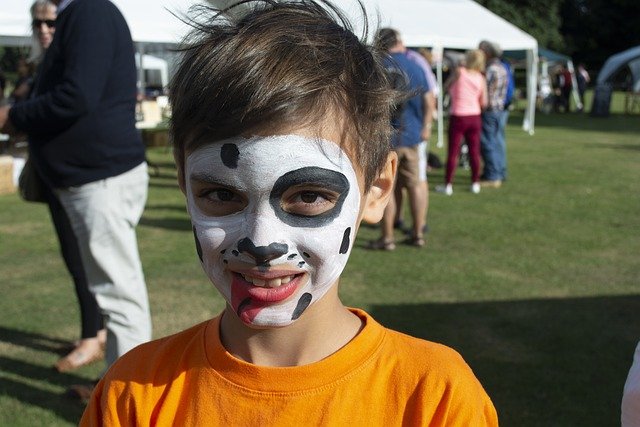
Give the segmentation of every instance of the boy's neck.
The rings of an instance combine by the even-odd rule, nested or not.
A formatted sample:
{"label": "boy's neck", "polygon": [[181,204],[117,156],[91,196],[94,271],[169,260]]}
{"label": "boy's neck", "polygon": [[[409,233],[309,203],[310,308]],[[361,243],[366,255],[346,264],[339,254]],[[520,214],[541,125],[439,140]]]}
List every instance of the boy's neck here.
{"label": "boy's neck", "polygon": [[227,308],[220,322],[220,339],[226,350],[237,358],[256,365],[277,367],[305,365],[319,361],[334,353],[345,345],[358,334],[362,326],[362,321],[342,304],[336,293],[332,290],[319,301],[311,305],[301,317],[289,326],[274,328],[256,329],[247,326]]}

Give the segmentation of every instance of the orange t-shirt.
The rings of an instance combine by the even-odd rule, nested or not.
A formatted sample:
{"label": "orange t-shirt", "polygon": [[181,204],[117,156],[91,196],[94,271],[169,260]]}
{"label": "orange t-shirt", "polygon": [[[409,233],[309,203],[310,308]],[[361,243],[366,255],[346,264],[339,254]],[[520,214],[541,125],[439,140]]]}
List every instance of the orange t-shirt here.
{"label": "orange t-shirt", "polygon": [[[384,328],[363,311],[353,310],[365,323],[358,335],[336,353],[316,363],[293,367],[263,367],[244,362],[230,355],[221,344],[218,333],[220,317],[207,321],[175,335],[141,345],[120,358],[98,384],[81,421],[82,426],[94,425],[275,426],[325,425],[378,426],[422,425],[439,426],[498,426],[497,416],[493,404],[468,366],[458,353],[448,347],[415,338]],[[206,334],[211,327],[216,333]]]}

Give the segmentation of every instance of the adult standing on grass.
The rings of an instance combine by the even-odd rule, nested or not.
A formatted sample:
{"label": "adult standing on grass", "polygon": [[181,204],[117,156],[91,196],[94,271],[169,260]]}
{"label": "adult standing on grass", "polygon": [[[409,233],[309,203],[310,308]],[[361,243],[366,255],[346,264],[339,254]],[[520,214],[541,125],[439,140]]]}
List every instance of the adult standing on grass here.
{"label": "adult standing on grass", "polygon": [[585,67],[584,63],[580,63],[577,68],[576,77],[577,86],[580,102],[579,111],[584,111],[584,105],[585,101],[584,96],[588,85],[590,81],[590,76]]}
{"label": "adult standing on grass", "polygon": [[[413,246],[420,247],[425,245],[424,234],[424,228],[426,213],[426,185],[421,184],[419,156],[420,143],[429,139],[431,128],[432,114],[427,106],[429,102],[429,86],[424,72],[417,64],[409,59],[406,54],[406,48],[398,32],[391,28],[381,28],[376,35],[376,43],[380,49],[388,54],[385,63],[385,67],[389,76],[398,75],[404,79],[405,83],[401,89],[413,95],[405,101],[392,121],[392,125],[396,131],[392,139],[392,145],[398,156],[398,173],[396,185],[407,189],[413,223],[410,241]],[[395,250],[394,227],[395,210],[398,203],[391,201],[385,212],[382,222],[382,235],[380,239],[369,243],[369,249]]]}
{"label": "adult standing on grass", "polygon": [[[103,348],[106,338],[103,319],[94,296],[90,291],[82,263],[80,250],[69,219],[53,189],[44,180],[40,179],[44,197],[48,206],[60,245],[61,252],[65,265],[73,280],[80,308],[81,326],[81,338],[76,344],[71,352],[58,360],[54,367],[62,372],[66,372],[97,361],[104,357]],[[36,64],[41,62],[42,57],[51,44],[55,31],[56,5],[48,0],[37,0],[32,5],[30,9],[34,37],[37,41],[36,50],[31,56]],[[21,92],[23,100],[27,100],[33,84],[33,75],[15,90]]]}
{"label": "adult standing on grass", "polygon": [[482,72],[485,67],[485,54],[480,50],[471,50],[465,54],[465,64],[458,67],[445,83],[444,88],[450,95],[450,114],[448,138],[448,152],[445,179],[445,186],[436,186],[436,191],[448,195],[453,195],[453,181],[460,151],[462,138],[464,137],[469,148],[470,162],[472,174],[471,179],[471,191],[475,194],[480,193],[480,135],[482,126],[481,111],[487,104],[487,93],[486,82]]}
{"label": "adult standing on grass", "polygon": [[481,150],[484,167],[481,179],[481,185],[489,187],[499,188],[505,178],[506,158],[506,151],[505,142],[501,135],[503,131],[504,123],[503,119],[504,105],[508,83],[507,72],[500,60],[501,51],[496,44],[488,41],[482,41],[478,48],[484,52],[486,59],[486,65],[485,77],[487,82],[488,104],[482,115]]}
{"label": "adult standing on grass", "polygon": [[[29,100],[13,107],[0,109],[0,127],[10,132],[21,131],[29,135],[32,159],[41,176],[54,190],[70,220],[80,248],[84,269],[91,289],[105,318],[107,332],[106,361],[109,366],[122,354],[151,338],[151,323],[146,286],[138,251],[135,229],[144,208],[147,194],[148,178],[144,147],[135,126],[136,76],[133,45],[129,29],[120,11],[109,0],[53,0],[57,7],[56,33],[43,61],[33,95]],[[83,398],[90,388],[84,387],[75,389]]]}

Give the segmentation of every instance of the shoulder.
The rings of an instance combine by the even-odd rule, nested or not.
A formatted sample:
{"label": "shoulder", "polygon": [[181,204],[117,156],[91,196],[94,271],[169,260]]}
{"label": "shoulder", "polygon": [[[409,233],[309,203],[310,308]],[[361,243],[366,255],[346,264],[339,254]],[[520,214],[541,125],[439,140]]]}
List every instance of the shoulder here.
{"label": "shoulder", "polygon": [[427,408],[432,408],[434,417],[445,414],[448,422],[458,422],[462,425],[497,425],[497,416],[493,403],[469,366],[458,352],[448,346],[417,338],[395,331],[387,330],[383,352],[391,359],[386,362],[392,364],[402,393],[412,396],[415,404]]}
{"label": "shoulder", "polygon": [[182,370],[201,354],[204,358],[204,334],[209,321],[206,321],[181,332],[139,345],[121,357],[114,363],[105,376],[106,382],[129,382],[134,381],[141,384],[149,381],[168,380],[177,372]]}
{"label": "shoulder", "polygon": [[432,367],[437,367],[439,372],[443,377],[454,376],[461,371],[466,375],[470,369],[460,354],[453,349],[445,345],[410,336],[394,330],[387,329],[386,337],[388,346],[396,349],[399,356],[407,362],[417,365],[422,365],[423,369],[428,369]]}

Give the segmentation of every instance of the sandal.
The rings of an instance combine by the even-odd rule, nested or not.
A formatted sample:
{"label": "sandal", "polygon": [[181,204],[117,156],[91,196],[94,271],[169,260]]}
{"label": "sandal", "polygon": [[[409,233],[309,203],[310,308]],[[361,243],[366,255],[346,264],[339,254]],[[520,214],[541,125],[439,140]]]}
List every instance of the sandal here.
{"label": "sandal", "polygon": [[367,246],[367,249],[376,250],[380,250],[391,251],[395,249],[396,247],[395,243],[393,240],[389,241],[385,241],[384,239],[377,239],[379,240],[370,241]]}
{"label": "sandal", "polygon": [[411,245],[420,248],[425,246],[426,242],[423,236],[414,236],[411,241]]}

